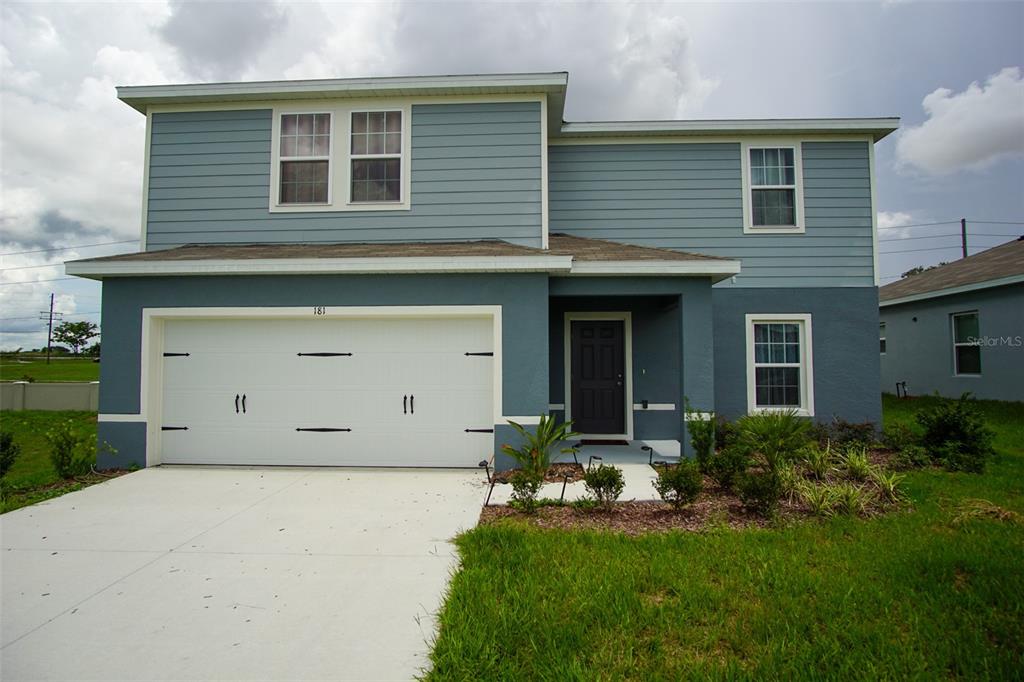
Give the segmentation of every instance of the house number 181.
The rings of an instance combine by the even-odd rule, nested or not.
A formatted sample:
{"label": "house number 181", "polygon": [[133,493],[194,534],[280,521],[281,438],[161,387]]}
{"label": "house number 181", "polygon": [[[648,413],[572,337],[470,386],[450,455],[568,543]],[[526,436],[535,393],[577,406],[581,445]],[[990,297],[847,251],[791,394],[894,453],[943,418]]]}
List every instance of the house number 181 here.
{"label": "house number 181", "polygon": [[322,316],[326,315],[326,307],[322,306],[317,306],[313,308],[313,314],[316,316]]}

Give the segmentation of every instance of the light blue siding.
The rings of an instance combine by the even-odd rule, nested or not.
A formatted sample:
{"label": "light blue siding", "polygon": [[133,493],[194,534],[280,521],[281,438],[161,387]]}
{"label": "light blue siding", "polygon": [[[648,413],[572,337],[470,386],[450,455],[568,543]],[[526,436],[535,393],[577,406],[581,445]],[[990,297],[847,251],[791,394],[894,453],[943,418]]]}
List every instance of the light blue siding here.
{"label": "light blue siding", "polygon": [[[790,235],[744,235],[740,143],[720,143],[550,146],[549,151],[550,227],[553,232],[697,252],[740,259],[743,267],[735,286],[796,287],[873,286],[872,233],[869,150],[867,142],[803,142],[805,233]],[[734,286],[724,281],[719,287]]]}
{"label": "light blue siding", "polygon": [[266,110],[164,113],[153,116],[147,224],[147,248],[156,249],[190,243],[262,243],[466,240],[496,238],[531,246],[541,246],[541,171],[540,104],[535,102],[416,105],[412,108],[411,211],[269,213],[272,111]]}

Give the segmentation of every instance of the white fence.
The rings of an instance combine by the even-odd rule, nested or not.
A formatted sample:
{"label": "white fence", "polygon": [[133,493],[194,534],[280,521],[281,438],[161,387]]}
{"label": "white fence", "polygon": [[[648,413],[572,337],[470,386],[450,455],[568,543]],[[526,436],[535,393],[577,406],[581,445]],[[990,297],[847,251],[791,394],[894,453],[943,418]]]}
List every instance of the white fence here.
{"label": "white fence", "polygon": [[31,382],[18,381],[0,383],[0,410],[7,411],[34,410],[61,410],[98,411],[99,382]]}

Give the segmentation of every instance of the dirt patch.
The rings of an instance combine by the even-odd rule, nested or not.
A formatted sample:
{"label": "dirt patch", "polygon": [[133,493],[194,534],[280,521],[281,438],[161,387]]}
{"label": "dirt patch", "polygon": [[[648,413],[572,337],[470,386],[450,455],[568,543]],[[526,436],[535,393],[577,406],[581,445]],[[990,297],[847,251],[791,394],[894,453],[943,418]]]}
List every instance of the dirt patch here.
{"label": "dirt patch", "polygon": [[[560,483],[564,481],[566,476],[568,476],[568,482],[580,481],[583,479],[584,469],[582,465],[578,463],[557,463],[550,466],[545,473],[544,480],[547,483]],[[496,473],[494,477],[498,483],[508,483],[511,479],[512,474],[514,470],[508,470]]]}

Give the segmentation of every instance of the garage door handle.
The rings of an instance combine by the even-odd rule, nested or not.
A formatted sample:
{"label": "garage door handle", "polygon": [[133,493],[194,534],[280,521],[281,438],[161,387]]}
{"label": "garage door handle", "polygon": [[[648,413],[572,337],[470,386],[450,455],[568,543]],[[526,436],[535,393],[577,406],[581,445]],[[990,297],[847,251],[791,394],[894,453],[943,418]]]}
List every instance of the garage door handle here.
{"label": "garage door handle", "polygon": [[407,405],[408,396],[404,394],[403,399],[403,414],[408,414]]}
{"label": "garage door handle", "polygon": [[410,413],[414,415],[414,395],[410,395],[410,401],[409,399],[410,409]]}
{"label": "garage door handle", "polygon": [[240,398],[239,394],[236,394],[235,399],[235,406],[236,414],[240,413],[239,412],[239,400]]}
{"label": "garage door handle", "polygon": [[246,414],[246,396],[244,393],[242,396],[242,412]]}

